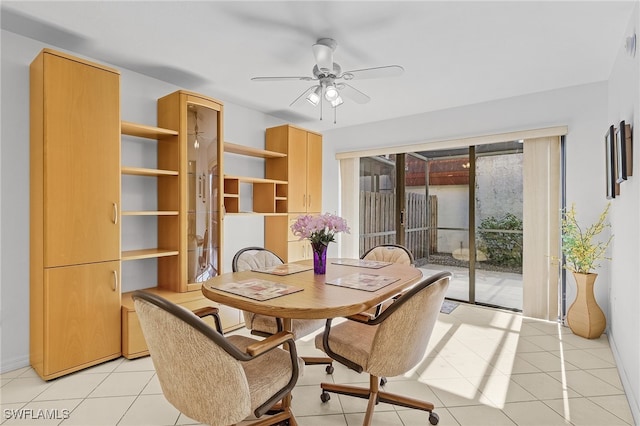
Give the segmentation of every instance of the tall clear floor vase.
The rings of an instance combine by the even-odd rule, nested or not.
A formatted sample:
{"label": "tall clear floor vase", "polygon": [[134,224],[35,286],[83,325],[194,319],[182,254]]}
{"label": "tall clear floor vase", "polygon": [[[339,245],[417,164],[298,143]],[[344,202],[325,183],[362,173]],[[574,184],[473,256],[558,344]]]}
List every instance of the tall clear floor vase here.
{"label": "tall clear floor vase", "polygon": [[577,287],[577,292],[576,299],[569,308],[567,314],[567,321],[569,326],[573,333],[584,338],[593,339],[599,338],[606,328],[606,318],[603,312],[597,303],[594,293],[594,284],[598,275],[594,273],[587,274],[574,272],[573,274]]}
{"label": "tall clear floor vase", "polygon": [[326,274],[326,258],[328,245],[321,243],[311,243],[314,257],[314,274]]}

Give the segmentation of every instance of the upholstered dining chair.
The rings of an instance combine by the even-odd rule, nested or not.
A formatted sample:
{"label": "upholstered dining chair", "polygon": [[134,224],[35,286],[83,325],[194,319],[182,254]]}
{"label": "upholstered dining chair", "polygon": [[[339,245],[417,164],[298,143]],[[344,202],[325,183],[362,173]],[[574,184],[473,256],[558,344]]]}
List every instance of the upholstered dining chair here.
{"label": "upholstered dining chair", "polygon": [[[409,249],[402,245],[396,244],[381,244],[371,248],[362,255],[361,259],[366,260],[379,261],[404,264],[415,265],[415,260],[413,255]],[[386,306],[392,301],[387,301],[376,306],[366,312],[373,313],[378,316]],[[385,385],[387,381],[386,377],[382,377],[379,385]]]}
{"label": "upholstered dining chair", "polygon": [[377,317],[360,314],[348,317],[348,321],[332,326],[332,319],[327,319],[324,333],[316,336],[315,345],[336,361],[356,371],[370,373],[369,388],[329,383],[321,383],[322,390],[321,399],[324,403],[330,399],[329,392],[369,399],[363,425],[371,425],[375,405],[379,402],[383,402],[421,410],[429,412],[429,422],[435,426],[439,420],[432,403],[385,392],[379,389],[379,378],[383,376],[397,376],[405,373],[417,365],[423,358],[449,284],[451,273],[442,272],[426,278],[401,295]]}
{"label": "upholstered dining chair", "polygon": [[[252,246],[241,249],[235,254],[232,260],[232,271],[237,272],[264,268],[284,263],[282,259],[274,253],[265,248]],[[272,335],[283,330],[283,325],[281,319],[253,313],[247,311],[243,311],[245,325],[251,332],[254,335],[265,337]],[[296,340],[300,338],[324,327],[325,323],[324,319],[313,320],[303,319],[292,319],[292,332]],[[326,372],[331,375],[334,369],[332,363],[332,359],[325,357],[309,357],[301,356],[306,365],[326,365]]]}
{"label": "upholstered dining chair", "polygon": [[[222,332],[211,327],[190,311],[157,295],[137,290],[132,296],[143,333],[165,398],[176,408],[187,416],[203,424],[218,425],[228,425],[235,424],[253,415],[259,419],[295,387],[302,364],[298,358],[292,333],[282,332],[260,341],[244,336],[223,336]],[[274,425],[288,420],[290,425],[296,424],[290,409],[279,406],[280,411],[251,424],[255,426]],[[288,351],[277,346],[288,343]],[[218,312],[211,312],[216,317]]]}
{"label": "upholstered dining chair", "polygon": [[362,260],[371,260],[388,262],[414,265],[415,263],[414,257],[410,250],[404,246],[397,244],[382,244],[373,247],[366,252],[361,257]]}

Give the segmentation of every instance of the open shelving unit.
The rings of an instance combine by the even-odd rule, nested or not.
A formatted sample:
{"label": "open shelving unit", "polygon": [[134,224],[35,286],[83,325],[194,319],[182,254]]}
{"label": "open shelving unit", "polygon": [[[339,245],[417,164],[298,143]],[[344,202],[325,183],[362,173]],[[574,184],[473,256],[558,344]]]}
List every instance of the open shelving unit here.
{"label": "open shelving unit", "polygon": [[[121,121],[121,134],[131,136],[157,141],[179,135],[177,131],[125,121]],[[156,258],[168,256],[174,256],[179,254],[178,250],[162,248],[146,248],[142,249],[121,251],[121,260],[125,261]],[[156,177],[174,177],[177,179],[179,172],[174,170],[168,170],[134,167],[121,166],[121,174],[126,175]],[[168,211],[164,210],[156,210],[152,211],[122,211],[120,216],[178,216],[179,212],[175,210]]]}
{"label": "open shelving unit", "polygon": [[[239,176],[234,176],[224,175],[224,203],[226,214],[259,214],[263,215],[274,214],[286,214],[287,187],[288,183],[287,181]],[[241,185],[244,183],[253,185],[253,212],[242,212],[240,209]]]}
{"label": "open shelving unit", "polygon": [[[274,216],[285,215],[287,211],[286,203],[288,190],[288,181],[252,177],[224,175],[224,206],[226,214],[237,215],[253,215]],[[286,158],[287,154],[268,150],[250,147],[229,142],[224,142],[224,152],[229,153],[266,159]],[[253,207],[252,211],[241,211],[240,204],[242,184],[248,184],[252,185],[253,193]]]}

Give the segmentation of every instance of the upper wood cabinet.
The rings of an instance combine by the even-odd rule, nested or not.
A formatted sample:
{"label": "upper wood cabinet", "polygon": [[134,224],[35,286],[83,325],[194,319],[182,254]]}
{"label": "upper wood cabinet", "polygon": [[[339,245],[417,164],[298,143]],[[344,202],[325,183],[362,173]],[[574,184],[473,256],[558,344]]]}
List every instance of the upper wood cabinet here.
{"label": "upper wood cabinet", "polygon": [[45,379],[50,379],[120,356],[120,139],[120,76],[119,71],[45,48],[33,61],[30,70],[30,361],[37,373]]}
{"label": "upper wood cabinet", "polygon": [[221,273],[223,202],[222,192],[224,187],[222,170],[223,154],[223,104],[215,100],[189,91],[177,91],[158,99],[158,126],[178,132],[176,136],[171,136],[158,141],[158,169],[178,171],[178,179],[158,177],[158,209],[162,211],[179,211],[177,216],[158,216],[158,243],[160,247],[178,247],[179,255],[158,258],[158,288],[179,292],[200,290],[202,281]]}
{"label": "upper wood cabinet", "polygon": [[35,183],[42,191],[34,201],[41,205],[42,221],[42,239],[44,243],[44,267],[52,267],[120,259],[120,159],[119,72],[45,50],[33,64],[31,101],[32,125],[32,160],[36,162],[31,171],[43,176],[41,181]]}
{"label": "upper wood cabinet", "polygon": [[268,158],[265,162],[265,174],[267,178],[288,181],[286,198],[282,202],[286,202],[285,216],[265,217],[264,235],[265,247],[274,252],[286,262],[309,259],[313,256],[308,241],[301,241],[291,233],[290,227],[300,214],[320,214],[322,206],[322,135],[290,125],[285,125],[266,129],[265,149],[286,154],[284,158]]}
{"label": "upper wood cabinet", "polygon": [[287,212],[291,213],[320,212],[322,207],[322,135],[290,125],[285,125],[266,129],[265,149],[287,154],[287,157],[267,159],[265,163],[265,176],[270,179],[276,179],[288,182],[287,207]]}

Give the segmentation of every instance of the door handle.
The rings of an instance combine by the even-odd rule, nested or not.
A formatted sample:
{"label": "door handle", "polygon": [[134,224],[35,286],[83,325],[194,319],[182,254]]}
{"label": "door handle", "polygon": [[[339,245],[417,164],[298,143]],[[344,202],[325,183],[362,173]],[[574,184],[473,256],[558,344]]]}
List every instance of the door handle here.
{"label": "door handle", "polygon": [[113,223],[116,224],[118,223],[118,208],[117,203],[113,203]]}
{"label": "door handle", "polygon": [[113,270],[113,283],[112,287],[113,291],[117,291],[118,290],[119,284],[118,274],[116,270]]}
{"label": "door handle", "polygon": [[201,198],[203,203],[206,203],[206,184],[207,180],[206,179],[206,175],[203,174],[202,177],[202,183]]}

